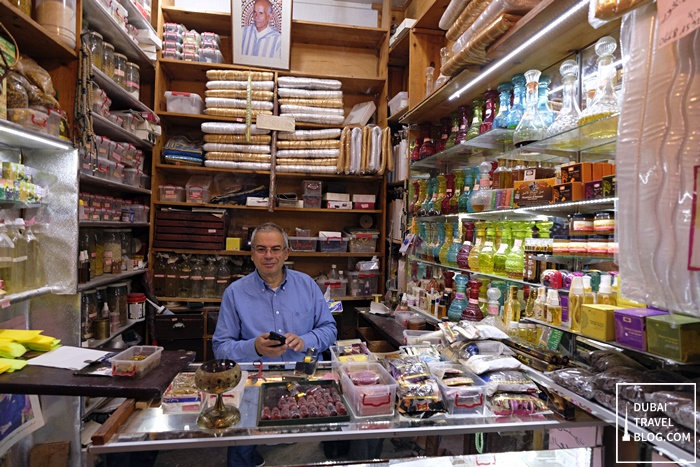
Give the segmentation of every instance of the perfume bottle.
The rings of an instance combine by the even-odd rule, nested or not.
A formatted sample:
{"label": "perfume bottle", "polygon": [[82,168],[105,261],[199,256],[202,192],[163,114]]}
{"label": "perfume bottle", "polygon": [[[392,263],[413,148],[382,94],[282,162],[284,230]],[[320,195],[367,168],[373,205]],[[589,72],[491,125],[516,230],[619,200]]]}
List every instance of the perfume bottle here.
{"label": "perfume bottle", "polygon": [[572,280],[568,297],[568,306],[570,321],[570,330],[573,332],[580,332],[582,323],[582,307],[584,299],[584,294],[583,279],[579,276],[575,276]]}
{"label": "perfume bottle", "polygon": [[464,189],[464,176],[462,171],[458,171],[453,175],[455,176],[454,183],[454,193],[450,200],[450,214],[457,214],[459,211],[459,200]]}
{"label": "perfume bottle", "polygon": [[440,253],[442,247],[445,242],[446,237],[445,224],[437,222],[433,224],[435,229],[435,242],[433,245],[433,255],[432,261],[439,263],[441,262]]}
{"label": "perfume bottle", "polygon": [[[605,36],[598,40],[594,48],[598,58],[598,75],[596,91],[591,105],[584,110],[578,123],[579,127],[619,112],[618,99],[615,90],[615,81],[616,71],[613,54],[617,47],[616,40],[609,36]],[[617,135],[617,121],[610,121],[601,128],[589,129],[583,131],[586,136],[594,138],[610,138]]]}
{"label": "perfume bottle", "polygon": [[445,149],[449,149],[455,145],[457,135],[459,131],[460,123],[460,115],[457,111],[450,114],[451,124],[450,133],[448,138],[446,142]]}
{"label": "perfume bottle", "polygon": [[469,201],[474,212],[478,212],[487,211],[491,209],[492,190],[490,190],[490,178],[489,174],[492,167],[490,162],[482,162],[479,166],[480,179],[479,184],[479,189],[471,196]]}
{"label": "perfume bottle", "polygon": [[505,303],[504,308],[504,326],[509,327],[512,322],[518,323],[520,320],[521,309],[520,302],[517,295],[518,293],[518,286],[512,285],[509,289],[508,299]]}
{"label": "perfume bottle", "polygon": [[475,271],[478,271],[479,264],[478,260],[481,249],[485,240],[486,233],[487,223],[483,221],[477,221],[475,224],[476,238],[473,246],[469,253],[468,260],[468,268]]}
{"label": "perfume bottle", "polygon": [[514,222],[512,229],[513,243],[511,248],[506,257],[506,261],[505,265],[507,276],[512,279],[523,280],[524,259],[524,254],[523,245],[526,234],[527,224],[526,222]]}
{"label": "perfume bottle", "polygon": [[498,97],[498,92],[493,90],[489,90],[484,94],[485,104],[485,109],[483,117],[483,121],[480,126],[479,130],[479,134],[482,134],[492,129],[494,120],[496,116],[496,100]]}
{"label": "perfume bottle", "polygon": [[420,192],[420,188],[419,181],[415,179],[409,186],[409,199],[413,200],[409,204],[407,211],[409,216],[413,216],[415,213],[415,206],[418,201]]}
{"label": "perfume bottle", "polygon": [[499,317],[501,291],[497,287],[489,286],[487,293],[487,316],[483,319],[481,324],[494,326],[502,330],[503,330],[503,323]]}
{"label": "perfume bottle", "polygon": [[507,128],[507,116],[510,110],[511,94],[514,85],[510,82],[503,82],[498,85],[497,89],[499,93],[499,103],[498,112],[493,121],[493,128]]}
{"label": "perfume bottle", "polygon": [[482,284],[481,281],[475,280],[470,280],[467,285],[468,291],[468,297],[467,304],[462,313],[460,318],[463,320],[474,321],[481,321],[483,318],[483,313],[479,306],[479,292]]}
{"label": "perfume bottle", "polygon": [[505,267],[507,256],[510,250],[512,240],[511,237],[511,226],[509,221],[504,221],[500,223],[501,237],[500,243],[497,250],[494,255],[493,259],[494,271],[495,274],[501,276],[507,276],[506,267]]}
{"label": "perfume bottle", "polygon": [[413,162],[420,160],[420,156],[419,156],[421,148],[423,142],[423,138],[417,138],[414,140],[414,144],[410,154],[410,161]]}
{"label": "perfume bottle", "polygon": [[432,200],[434,191],[434,183],[435,179],[426,180],[426,194],[425,198],[422,203],[418,215],[421,216],[427,216],[429,212],[429,204]]}
{"label": "perfume bottle", "polygon": [[453,224],[450,222],[446,222],[443,224],[444,236],[444,240],[440,248],[439,253],[439,262],[444,265],[448,265],[448,253],[453,243]]}
{"label": "perfume bottle", "polygon": [[547,292],[546,317],[546,321],[550,324],[554,326],[561,326],[562,322],[562,308],[560,304],[558,293],[557,289],[549,289]]}
{"label": "perfume bottle", "polygon": [[495,245],[494,247],[495,239],[495,230],[493,225],[489,225],[486,230],[485,240],[478,256],[478,268],[479,272],[490,274],[494,273],[494,263]]}
{"label": "perfume bottle", "polygon": [[459,128],[455,140],[455,144],[461,144],[466,138],[469,128],[469,106],[460,106],[458,109],[460,121]]}
{"label": "perfume bottle", "polygon": [[482,121],[482,112],[483,100],[477,99],[472,102],[473,108],[473,115],[471,124],[469,130],[465,136],[465,140],[472,139],[480,134],[480,128]]}
{"label": "perfume bottle", "polygon": [[[446,180],[445,185],[446,185],[444,195],[441,201],[441,214],[445,215],[454,214],[451,210],[451,200],[454,194],[455,190],[455,173],[449,173],[444,176]],[[456,214],[456,210],[454,213]]]}
{"label": "perfume bottle", "polygon": [[533,287],[533,290],[531,290],[526,301],[526,306],[524,312],[524,316],[528,318],[534,318],[534,306],[538,296],[539,289]]}
{"label": "perfume bottle", "polygon": [[458,212],[461,213],[474,212],[469,210],[472,208],[469,202],[473,189],[474,185],[474,179],[473,168],[469,167],[463,169],[464,179],[464,183],[462,192],[458,201]]}
{"label": "perfume bottle", "polygon": [[553,123],[555,116],[549,104],[549,86],[551,83],[551,76],[541,76],[538,81],[538,112],[546,127],[548,127]]}
{"label": "perfume bottle", "polygon": [[457,258],[460,251],[463,245],[461,238],[459,234],[459,223],[455,221],[452,225],[453,235],[452,239],[452,243],[449,248],[447,255],[447,265],[454,267],[458,267],[458,263]]}
{"label": "perfume bottle", "polygon": [[440,135],[438,140],[435,145],[437,153],[438,152],[445,150],[448,139],[450,135],[451,129],[451,123],[449,118],[444,118],[440,119],[441,125]]}
{"label": "perfume bottle", "polygon": [[502,158],[498,158],[498,167],[494,170],[493,174],[492,189],[500,189],[513,188],[513,177],[512,170],[508,167],[506,159]]}
{"label": "perfume bottle", "polygon": [[440,174],[436,178],[438,181],[438,187],[436,193],[434,197],[433,205],[429,215],[436,216],[447,214],[442,211],[443,200],[444,200],[446,196],[447,184],[447,179],[445,175]]}
{"label": "perfume bottle", "polygon": [[436,153],[437,151],[433,142],[431,133],[432,129],[432,126],[430,122],[427,122],[422,125],[423,129],[423,141],[419,151],[419,160],[423,159],[432,155]]}
{"label": "perfume bottle", "polygon": [[447,313],[449,321],[458,322],[461,318],[462,313],[467,305],[466,290],[466,286],[469,279],[468,275],[458,274],[455,278],[455,284],[456,290],[455,297],[450,305]]}
{"label": "perfume bottle", "polygon": [[513,89],[513,99],[512,104],[506,117],[506,127],[509,129],[514,129],[517,127],[521,120],[525,111],[525,103],[524,103],[526,91],[525,85],[526,83],[526,79],[524,74],[517,74],[512,77]]}
{"label": "perfume bottle", "polygon": [[459,251],[457,255],[457,264],[459,268],[464,269],[469,269],[468,259],[473,245],[474,231],[475,229],[473,221],[463,220],[463,241]]}
{"label": "perfume bottle", "polygon": [[552,136],[577,127],[581,112],[578,105],[578,101],[576,93],[576,88],[578,73],[578,64],[573,60],[567,60],[562,63],[559,70],[562,76],[562,82],[563,86],[562,95],[562,106],[554,121],[548,128],[546,133],[547,137]]}
{"label": "perfume bottle", "polygon": [[525,77],[527,81],[527,91],[525,107],[525,112],[521,120],[515,130],[513,137],[513,141],[516,147],[517,147],[537,141],[543,138],[546,131],[547,126],[538,111],[538,80],[541,72],[538,70],[530,70],[525,73]]}

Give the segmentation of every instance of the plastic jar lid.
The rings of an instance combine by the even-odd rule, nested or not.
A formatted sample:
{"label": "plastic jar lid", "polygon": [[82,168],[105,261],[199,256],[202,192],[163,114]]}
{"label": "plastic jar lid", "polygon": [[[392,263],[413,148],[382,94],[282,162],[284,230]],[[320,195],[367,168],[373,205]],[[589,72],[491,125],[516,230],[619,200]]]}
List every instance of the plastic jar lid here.
{"label": "plastic jar lid", "polygon": [[137,303],[144,302],[146,301],[146,297],[144,293],[132,293],[127,296],[127,302],[130,303]]}

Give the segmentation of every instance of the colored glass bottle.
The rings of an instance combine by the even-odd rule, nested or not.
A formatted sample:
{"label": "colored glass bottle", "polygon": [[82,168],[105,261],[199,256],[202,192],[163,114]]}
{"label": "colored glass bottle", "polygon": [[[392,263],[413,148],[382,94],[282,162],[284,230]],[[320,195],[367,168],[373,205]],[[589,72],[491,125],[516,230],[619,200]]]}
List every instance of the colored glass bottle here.
{"label": "colored glass bottle", "polygon": [[462,243],[461,238],[459,234],[459,223],[455,221],[452,225],[452,242],[449,248],[447,255],[447,264],[452,267],[458,267],[458,262],[457,258],[460,251],[462,247]]}
{"label": "colored glass bottle", "polygon": [[479,166],[480,179],[479,184],[479,189],[472,194],[469,201],[474,212],[481,212],[491,210],[491,204],[492,190],[490,190],[490,178],[489,173],[492,167],[490,162],[482,162]]}
{"label": "colored glass bottle", "polygon": [[521,306],[517,296],[518,292],[518,286],[512,285],[509,289],[508,299],[504,305],[504,323],[507,328],[512,321],[516,323],[520,321]]}
{"label": "colored glass bottle", "polygon": [[437,263],[441,263],[440,252],[442,247],[445,242],[446,236],[445,227],[444,223],[437,222],[433,224],[435,229],[435,241],[433,245],[432,260]]}
{"label": "colored glass bottle", "polygon": [[476,238],[473,246],[469,254],[468,261],[468,265],[470,270],[478,271],[479,263],[479,255],[482,247],[485,240],[487,226],[485,222],[481,221],[477,221],[475,224],[476,234]]}
{"label": "colored glass bottle", "polygon": [[462,274],[455,275],[455,291],[456,289],[455,297],[450,305],[447,313],[449,321],[458,322],[461,318],[462,313],[467,306],[466,285],[469,280],[468,275]]}
{"label": "colored glass bottle", "polygon": [[464,182],[463,189],[458,202],[458,209],[459,213],[465,213],[470,212],[469,210],[470,206],[469,201],[474,185],[474,177],[472,167],[468,167],[463,170],[464,178]]}
{"label": "colored glass bottle", "polygon": [[425,260],[425,252],[428,245],[427,230],[426,222],[418,222],[418,236],[420,239],[419,247],[416,250],[415,255]]}
{"label": "colored glass bottle", "polygon": [[551,76],[541,76],[538,81],[538,112],[546,127],[548,127],[553,123],[555,116],[549,104],[549,86],[551,83]]}
{"label": "colored glass bottle", "polygon": [[513,243],[509,253],[506,255],[506,270],[507,276],[513,279],[523,280],[524,258],[523,242],[526,235],[526,223],[516,222],[512,229]]}
{"label": "colored glass bottle", "polygon": [[[618,99],[615,90],[615,83],[616,71],[613,54],[617,47],[616,40],[609,36],[605,36],[598,40],[593,48],[598,56],[598,77],[596,90],[591,105],[584,110],[578,122],[579,126],[598,120],[619,112]],[[583,131],[586,136],[596,138],[611,138],[617,134],[617,121],[612,120],[603,125],[597,125],[593,128],[588,128]]]}
{"label": "colored glass bottle", "polygon": [[506,118],[506,127],[509,129],[514,129],[517,127],[521,120],[525,111],[525,99],[526,87],[525,89],[526,79],[524,74],[517,74],[512,77],[513,89],[513,101]]}
{"label": "colored glass bottle", "polygon": [[460,106],[458,110],[460,118],[460,122],[459,129],[456,136],[455,140],[455,144],[459,144],[465,141],[469,128],[469,106]]}
{"label": "colored glass bottle", "polygon": [[452,245],[453,241],[453,224],[450,222],[446,222],[443,224],[444,235],[444,239],[440,247],[439,254],[439,262],[444,265],[448,265],[448,253]]}
{"label": "colored glass bottle", "polygon": [[478,256],[478,268],[479,272],[491,274],[494,272],[495,237],[495,229],[493,225],[489,225],[486,230],[485,239]]}
{"label": "colored glass bottle", "polygon": [[447,179],[445,175],[440,174],[436,178],[438,182],[438,186],[435,194],[433,204],[431,209],[429,215],[436,216],[440,215],[445,214],[442,210],[443,202],[446,196],[447,183]]}
{"label": "colored glass bottle", "polygon": [[422,125],[423,131],[423,141],[419,153],[419,160],[430,156],[436,153],[437,151],[433,142],[432,135],[432,126],[430,122],[427,122]]}
{"label": "colored glass bottle", "polygon": [[455,186],[453,195],[450,200],[450,214],[455,214],[459,213],[459,201],[461,196],[464,189],[464,176],[462,171],[457,171],[454,175],[455,177],[454,182],[454,186]]}
{"label": "colored glass bottle", "polygon": [[506,221],[500,222],[501,238],[500,243],[493,259],[494,269],[494,273],[500,276],[507,276],[505,266],[507,255],[510,251],[510,246],[512,242],[511,235],[511,227],[510,222]]}
{"label": "colored glass bottle", "polygon": [[410,161],[413,162],[420,160],[419,156],[423,140],[422,138],[416,138],[414,141],[413,147],[410,154]]}
{"label": "colored glass bottle", "polygon": [[485,104],[484,111],[483,120],[479,128],[479,135],[489,131],[493,128],[493,123],[496,116],[496,100],[498,97],[498,92],[493,90],[489,90],[484,94]]}
{"label": "colored glass bottle", "polygon": [[494,170],[492,183],[491,185],[492,189],[500,189],[511,188],[513,187],[512,172],[507,165],[507,161],[502,158],[498,158],[498,167]]}
{"label": "colored glass bottle", "polygon": [[457,255],[457,264],[459,268],[465,269],[469,268],[468,260],[473,244],[475,226],[473,221],[463,220],[463,241],[459,251]]}
{"label": "colored glass bottle", "polygon": [[576,87],[578,80],[578,64],[573,60],[567,60],[562,63],[559,70],[562,76],[562,83],[563,87],[562,94],[562,106],[553,123],[547,128],[547,137],[552,136],[577,127],[581,112],[579,108]]}
{"label": "colored glass bottle", "polygon": [[416,180],[409,184],[409,199],[411,199],[407,212],[409,213],[409,217],[415,214],[415,207],[417,202],[418,202],[420,190],[419,182],[420,181]]}
{"label": "colored glass bottle", "polygon": [[483,313],[479,306],[479,293],[482,283],[477,280],[470,280],[467,285],[468,291],[468,298],[467,303],[460,317],[462,320],[475,321],[481,321],[483,318]]}
{"label": "colored glass bottle", "polygon": [[513,137],[513,141],[516,147],[528,144],[539,140],[543,138],[547,127],[538,110],[538,88],[539,84],[538,82],[541,72],[533,69],[526,72],[525,77],[527,81],[527,89],[525,107],[525,112],[515,130]]}
{"label": "colored glass bottle", "polygon": [[425,181],[426,187],[426,195],[421,204],[418,214],[420,216],[427,216],[429,211],[429,204],[432,200],[433,192],[433,179],[429,179]]}
{"label": "colored glass bottle", "polygon": [[480,134],[480,129],[482,121],[482,113],[483,101],[479,99],[473,100],[473,114],[471,124],[469,129],[464,139],[467,140],[474,138]]}
{"label": "colored glass bottle", "polygon": [[528,297],[526,301],[526,306],[524,312],[524,316],[528,318],[534,318],[534,306],[537,299],[538,295],[539,288],[534,288],[533,286],[533,290],[531,290]]}
{"label": "colored glass bottle", "polygon": [[435,145],[437,152],[442,151],[446,149],[447,142],[450,135],[451,129],[451,123],[450,118],[441,118],[441,128],[439,138]]}
{"label": "colored glass bottle", "polygon": [[455,145],[457,135],[459,131],[460,123],[460,116],[459,112],[454,112],[450,114],[451,123],[450,134],[447,140],[445,149],[449,149]]}
{"label": "colored glass bottle", "polygon": [[416,202],[414,206],[414,216],[423,216],[426,214],[425,211],[422,211],[423,207],[423,203],[424,203],[427,197],[427,180],[423,179],[418,181],[418,192],[419,194]]}
{"label": "colored glass bottle", "polygon": [[510,82],[502,82],[497,87],[499,95],[499,103],[498,112],[493,121],[493,128],[507,128],[507,116],[510,110],[511,94],[514,85]]}
{"label": "colored glass bottle", "polygon": [[441,214],[446,215],[453,214],[451,210],[451,200],[454,195],[455,189],[455,173],[449,173],[444,176],[446,180],[445,185],[446,183],[445,193],[441,201]]}

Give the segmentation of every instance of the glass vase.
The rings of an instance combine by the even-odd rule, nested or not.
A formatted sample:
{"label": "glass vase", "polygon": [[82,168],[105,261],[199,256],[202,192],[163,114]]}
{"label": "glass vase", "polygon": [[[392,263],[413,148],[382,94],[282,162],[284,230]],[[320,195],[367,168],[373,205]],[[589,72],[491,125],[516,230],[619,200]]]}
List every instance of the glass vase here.
{"label": "glass vase", "polygon": [[515,130],[513,137],[513,141],[516,147],[517,147],[537,141],[543,138],[546,131],[546,126],[538,110],[538,80],[541,72],[538,70],[528,70],[525,74],[527,85],[526,108],[522,118]]}
{"label": "glass vase", "polygon": [[553,123],[548,127],[546,135],[549,137],[577,127],[581,112],[578,105],[578,100],[576,92],[576,87],[578,79],[578,64],[573,60],[567,60],[562,63],[559,70],[562,76],[562,83],[563,87],[562,94],[562,106]]}

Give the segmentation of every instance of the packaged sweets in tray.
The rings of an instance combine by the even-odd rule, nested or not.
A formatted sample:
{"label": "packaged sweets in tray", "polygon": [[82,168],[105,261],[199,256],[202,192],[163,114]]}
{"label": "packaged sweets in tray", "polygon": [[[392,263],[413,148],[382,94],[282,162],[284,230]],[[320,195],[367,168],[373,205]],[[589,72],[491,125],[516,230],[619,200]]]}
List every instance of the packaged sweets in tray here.
{"label": "packaged sweets in tray", "polygon": [[257,420],[259,426],[297,425],[319,423],[335,423],[349,421],[350,417],[337,385],[334,381],[320,380],[311,382],[295,382],[263,383],[260,388]]}

